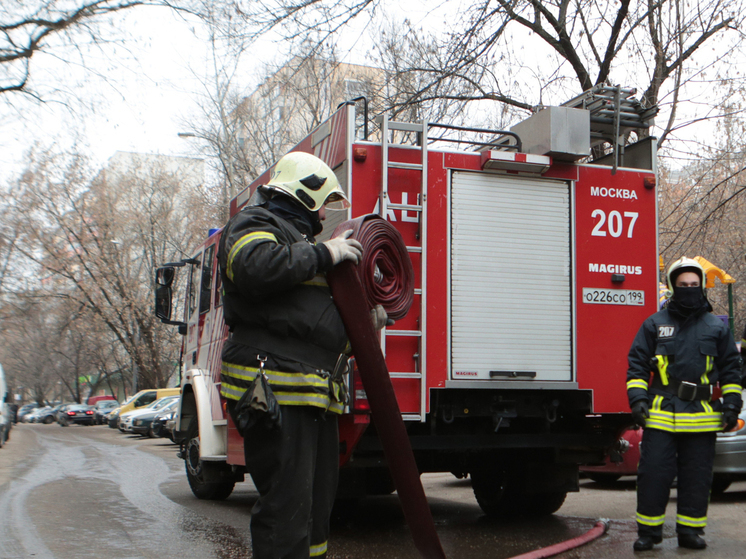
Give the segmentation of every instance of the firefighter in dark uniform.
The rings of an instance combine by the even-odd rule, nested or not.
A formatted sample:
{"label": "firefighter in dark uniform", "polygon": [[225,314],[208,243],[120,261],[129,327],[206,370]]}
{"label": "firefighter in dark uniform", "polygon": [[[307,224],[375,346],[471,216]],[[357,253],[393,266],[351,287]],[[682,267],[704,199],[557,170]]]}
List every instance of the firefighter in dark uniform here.
{"label": "firefighter in dark uniform", "polygon": [[224,318],[231,331],[222,351],[221,394],[227,399],[229,412],[235,421],[237,402],[262,370],[281,409],[279,421],[272,425],[257,423],[243,431],[246,466],[261,496],[252,509],[251,530],[254,559],[293,559],[322,558],[326,556],[329,521],[338,478],[338,444],[337,415],[343,411],[345,396],[342,375],[349,347],[344,327],[323,276],[344,259],[359,263],[363,246],[345,235],[317,244],[313,237],[321,232],[326,207],[333,203],[349,205],[332,170],[321,160],[307,153],[293,152],[283,157],[274,168],[268,185],[259,187],[248,205],[227,222],[219,246],[219,261],[223,284]]}
{"label": "firefighter in dark uniform", "polygon": [[[667,274],[671,300],[667,307],[646,319],[635,337],[628,356],[627,391],[633,419],[644,428],[637,482],[637,514],[638,538],[633,546],[635,551],[646,551],[662,541],[662,531],[671,484],[677,475],[677,534],[679,547],[703,549],[707,546],[702,536],[706,523],[717,432],[735,427],[742,404],[741,393],[740,357],[731,333],[721,320],[709,312],[712,308],[706,298],[704,269],[694,260],[682,257],[671,265]],[[718,383],[723,400],[712,400],[712,389]]]}

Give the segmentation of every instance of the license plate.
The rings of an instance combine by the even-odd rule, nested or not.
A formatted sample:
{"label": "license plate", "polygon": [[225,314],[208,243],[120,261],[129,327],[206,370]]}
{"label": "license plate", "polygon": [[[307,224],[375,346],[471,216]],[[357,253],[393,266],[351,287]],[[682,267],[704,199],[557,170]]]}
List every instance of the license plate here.
{"label": "license plate", "polygon": [[637,306],[644,306],[644,290],[638,290],[607,289],[597,288],[583,288],[582,299],[584,303],[593,304],[628,305]]}

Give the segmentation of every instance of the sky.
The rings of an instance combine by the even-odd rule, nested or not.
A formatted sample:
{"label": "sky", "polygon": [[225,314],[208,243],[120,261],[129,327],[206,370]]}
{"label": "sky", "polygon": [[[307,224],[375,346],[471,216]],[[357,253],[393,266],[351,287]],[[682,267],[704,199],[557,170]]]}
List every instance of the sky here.
{"label": "sky", "polygon": [[[94,161],[103,163],[117,150],[177,154],[188,151],[185,141],[177,136],[182,120],[195,112],[196,92],[200,86],[198,76],[204,73],[206,48],[204,42],[192,32],[188,23],[173,16],[170,11],[154,9],[150,11],[132,12],[115,23],[128,30],[131,39],[126,46],[108,47],[103,53],[93,48],[85,58],[90,68],[84,69],[72,63],[62,63],[52,56],[41,56],[33,61],[32,74],[38,81],[65,82],[64,92],[45,95],[46,102],[40,104],[16,97],[12,100],[13,110],[6,110],[0,129],[0,169],[16,168],[24,152],[35,141],[47,142],[54,141],[62,145],[75,141],[91,154]],[[75,100],[66,106],[57,99]],[[114,55],[115,63],[104,54]]]}
{"label": "sky", "polygon": [[[189,122],[200,116],[199,102],[205,91],[204,76],[209,74],[210,51],[204,28],[195,20],[185,19],[164,8],[146,8],[127,12],[114,18],[104,31],[112,37],[126,38],[124,44],[113,43],[102,48],[83,44],[86,68],[82,68],[74,52],[64,62],[59,56],[35,55],[32,64],[32,76],[45,92],[43,104],[17,95],[0,97],[0,182],[11,180],[22,171],[24,154],[34,143],[53,144],[68,150],[74,143],[81,150],[89,154],[94,164],[102,166],[117,151],[127,151],[194,156],[199,153],[199,140],[181,138],[177,134],[189,131]],[[261,78],[263,65],[284,59],[283,44],[269,38],[256,44],[249,57],[244,57],[237,81],[248,95]],[[369,37],[362,19],[350,28],[341,44],[347,62],[364,63],[363,56],[356,60],[355,55],[365,54]],[[408,4],[407,17],[424,24],[435,3],[415,0]]]}
{"label": "sky", "polygon": [[[54,56],[38,55],[33,59],[32,76],[45,92],[45,103],[34,102],[21,95],[0,95],[0,185],[21,173],[24,154],[36,141],[68,149],[75,142],[78,148],[91,156],[94,165],[103,166],[116,151],[131,151],[172,155],[198,156],[199,140],[181,138],[177,134],[190,131],[189,123],[200,118],[199,102],[205,92],[205,76],[209,74],[210,51],[204,29],[194,20],[185,19],[164,8],[141,8],[116,16],[105,30],[107,36],[127,40],[123,43],[111,43],[102,48],[82,44],[87,68],[82,68],[73,54],[64,60]],[[450,27],[445,23],[460,14],[460,2],[453,0],[409,0],[404,8],[396,0],[385,0],[377,17],[399,18],[408,17],[414,25],[436,33]],[[244,56],[236,84],[248,95],[261,80],[263,64],[285,60],[282,42],[269,38],[255,45],[249,56]],[[360,18],[344,33],[339,50],[345,62],[364,63],[371,44],[371,35],[365,18]]]}

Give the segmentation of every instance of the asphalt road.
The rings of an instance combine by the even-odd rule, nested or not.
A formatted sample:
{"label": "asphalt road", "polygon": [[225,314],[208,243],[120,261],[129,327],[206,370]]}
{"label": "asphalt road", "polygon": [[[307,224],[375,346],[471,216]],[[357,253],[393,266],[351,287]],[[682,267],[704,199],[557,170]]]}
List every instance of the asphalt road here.
{"label": "asphalt road", "polygon": [[[123,435],[106,427],[19,425],[12,430],[10,442],[0,450],[0,559],[143,559],[241,559],[251,557],[249,529],[250,510],[258,495],[250,481],[239,485],[228,500],[221,502],[199,501],[192,496],[183,473],[183,462],[176,457],[176,447],[164,439],[146,439]],[[634,555],[631,546],[635,538],[634,512],[635,504],[634,478],[625,478],[610,488],[583,479],[580,493],[570,494],[558,514],[541,520],[501,522],[485,517],[475,502],[468,480],[459,480],[448,474],[428,474],[422,478],[443,546],[449,558],[509,558],[580,535],[593,527],[598,518],[610,519],[607,535],[558,557],[566,559],[705,557],[711,559],[746,557],[746,482],[735,484],[721,497],[714,498],[710,506],[709,549],[699,552],[677,548],[673,521],[666,522],[664,542],[653,551]],[[395,495],[367,499],[332,530],[329,558],[418,558]],[[673,489],[667,518],[675,519],[675,493]]]}

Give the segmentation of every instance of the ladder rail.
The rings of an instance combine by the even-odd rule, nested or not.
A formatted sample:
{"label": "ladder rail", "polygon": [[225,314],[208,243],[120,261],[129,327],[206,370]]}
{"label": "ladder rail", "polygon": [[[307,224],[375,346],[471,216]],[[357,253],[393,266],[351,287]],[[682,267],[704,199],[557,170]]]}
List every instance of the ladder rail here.
{"label": "ladder rail", "polygon": [[[386,336],[409,337],[418,337],[418,354],[414,357],[416,370],[412,372],[400,372],[390,373],[391,378],[418,379],[420,387],[419,413],[402,413],[404,420],[425,422],[428,394],[426,368],[426,312],[427,220],[427,173],[428,151],[428,123],[424,120],[418,124],[390,121],[386,112],[378,118],[380,124],[382,157],[382,175],[381,190],[379,194],[379,214],[385,219],[389,210],[413,211],[419,213],[419,226],[420,246],[407,246],[408,253],[420,254],[420,288],[414,291],[420,298],[420,313],[418,330],[382,330],[381,341],[382,352],[386,354]],[[421,175],[419,198],[417,204],[396,204],[389,201],[389,169],[399,169],[420,171]],[[391,161],[389,152],[390,142],[389,137],[392,131],[413,132],[418,135],[421,152],[421,163],[410,163]]]}

